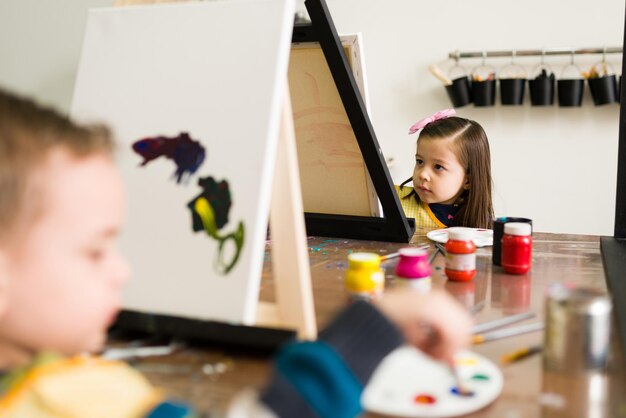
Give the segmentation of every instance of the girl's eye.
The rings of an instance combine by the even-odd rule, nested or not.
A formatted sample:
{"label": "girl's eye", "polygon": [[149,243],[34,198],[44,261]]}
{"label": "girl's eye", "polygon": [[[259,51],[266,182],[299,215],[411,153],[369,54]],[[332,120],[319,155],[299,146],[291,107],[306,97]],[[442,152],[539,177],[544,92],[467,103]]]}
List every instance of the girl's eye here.
{"label": "girl's eye", "polygon": [[444,171],[445,169],[445,167],[439,164],[435,164],[435,170],[440,171]]}
{"label": "girl's eye", "polygon": [[423,160],[418,158],[416,158],[416,165],[420,166],[423,165]]}

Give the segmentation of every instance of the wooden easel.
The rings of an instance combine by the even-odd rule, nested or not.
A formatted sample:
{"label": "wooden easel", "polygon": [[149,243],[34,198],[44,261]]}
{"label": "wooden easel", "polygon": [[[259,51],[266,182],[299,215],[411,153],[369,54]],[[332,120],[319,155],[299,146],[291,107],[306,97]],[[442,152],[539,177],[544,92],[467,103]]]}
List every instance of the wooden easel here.
{"label": "wooden easel", "polygon": [[[308,257],[304,216],[296,151],[295,134],[288,85],[285,79],[284,103],[281,116],[274,177],[273,181],[270,214],[270,222],[272,245],[272,270],[275,283],[276,303],[259,302],[257,313],[257,325],[267,327],[295,329],[299,339],[315,339],[317,334]],[[188,0],[116,0],[113,6],[141,5],[184,1]]]}
{"label": "wooden easel", "polygon": [[272,192],[270,215],[270,224],[272,244],[272,269],[275,282],[276,303],[259,302],[256,322],[260,325],[291,328],[297,330],[299,339],[314,339],[317,333],[314,309],[304,221],[304,216],[296,151],[295,134],[288,87],[286,84],[284,103],[282,111],[280,130]]}

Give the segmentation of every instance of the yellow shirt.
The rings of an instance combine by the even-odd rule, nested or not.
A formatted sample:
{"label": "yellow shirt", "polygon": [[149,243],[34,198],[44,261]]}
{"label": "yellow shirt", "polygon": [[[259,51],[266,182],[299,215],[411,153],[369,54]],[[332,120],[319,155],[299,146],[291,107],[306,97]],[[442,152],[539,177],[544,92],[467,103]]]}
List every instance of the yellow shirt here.
{"label": "yellow shirt", "polygon": [[447,228],[447,226],[438,220],[428,205],[418,200],[416,196],[406,197],[413,191],[413,187],[407,186],[403,186],[401,191],[399,186],[396,185],[395,188],[398,195],[405,214],[407,218],[414,218],[416,223],[416,228],[421,228],[433,230],[436,229]]}
{"label": "yellow shirt", "polygon": [[23,370],[18,370],[4,377],[2,388],[5,393],[0,394],[0,418],[24,418],[28,417],[47,418],[135,418],[147,416],[163,399],[163,394],[158,390],[153,388],[145,377],[125,363],[106,360],[96,357],[78,356],[67,358],[47,354],[39,357]]}

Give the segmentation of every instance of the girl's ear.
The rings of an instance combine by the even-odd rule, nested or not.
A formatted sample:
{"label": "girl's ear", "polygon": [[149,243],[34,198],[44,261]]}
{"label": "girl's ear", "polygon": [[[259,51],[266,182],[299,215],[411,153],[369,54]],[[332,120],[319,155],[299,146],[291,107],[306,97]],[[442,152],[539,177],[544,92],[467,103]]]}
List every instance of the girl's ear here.
{"label": "girl's ear", "polygon": [[465,178],[463,185],[463,190],[469,190],[470,188],[470,179],[468,175],[466,175]]}

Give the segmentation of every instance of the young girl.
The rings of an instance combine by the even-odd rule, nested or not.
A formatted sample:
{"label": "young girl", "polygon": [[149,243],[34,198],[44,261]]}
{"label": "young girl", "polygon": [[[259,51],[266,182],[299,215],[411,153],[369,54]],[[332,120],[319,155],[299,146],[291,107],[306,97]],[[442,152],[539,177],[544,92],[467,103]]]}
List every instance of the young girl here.
{"label": "young girl", "polygon": [[[452,109],[446,109],[419,121],[410,128],[409,135],[421,130],[417,143],[413,176],[396,187],[406,216],[416,220],[416,226],[429,229],[445,228],[451,226],[461,226],[491,229],[493,224],[492,187],[489,146],[487,137],[482,127],[474,121],[455,116],[456,112]],[[403,186],[412,181],[413,187]]]}

